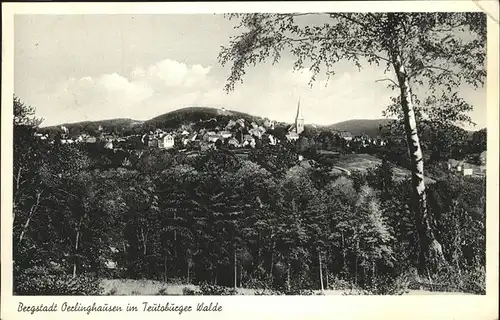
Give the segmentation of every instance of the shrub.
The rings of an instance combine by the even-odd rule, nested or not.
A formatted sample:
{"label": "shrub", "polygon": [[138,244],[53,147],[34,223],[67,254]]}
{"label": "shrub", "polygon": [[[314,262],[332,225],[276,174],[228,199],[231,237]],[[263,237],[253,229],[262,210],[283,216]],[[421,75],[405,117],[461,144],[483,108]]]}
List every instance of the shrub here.
{"label": "shrub", "polygon": [[113,288],[106,294],[110,296],[116,295],[117,291],[117,289],[115,288]]}
{"label": "shrub", "polygon": [[188,287],[184,287],[182,290],[182,294],[185,295],[189,296],[198,295],[202,295],[202,292],[198,290],[194,290],[194,289]]}
{"label": "shrub", "polygon": [[103,292],[103,288],[101,287],[98,279],[84,275],[73,277],[71,275],[63,274],[43,274],[43,268],[31,268],[25,270],[14,277],[14,293],[17,295],[87,295],[91,296],[96,295],[101,295]]}
{"label": "shrub", "polygon": [[395,278],[391,276],[379,276],[374,279],[372,285],[368,286],[367,291],[369,291],[369,294],[376,295],[402,295],[409,292],[408,287],[409,289],[410,280],[406,273]]}
{"label": "shrub", "polygon": [[167,288],[162,288],[158,291],[157,295],[168,295],[167,290]]}
{"label": "shrub", "polygon": [[171,285],[183,285],[188,283],[186,279],[184,278],[173,277],[168,279],[168,283]]}
{"label": "shrub", "polygon": [[353,283],[350,282],[343,279],[341,279],[336,276],[330,274],[329,279],[328,289],[333,290],[349,290],[353,289]]}
{"label": "shrub", "polygon": [[485,272],[484,267],[479,267],[469,270],[457,270],[448,266],[448,267],[433,275],[432,278],[433,285],[431,285],[431,290],[438,291],[456,291],[468,293],[484,295],[486,293]]}
{"label": "shrub", "polygon": [[237,293],[236,289],[205,283],[204,283],[200,285],[200,290],[202,295],[236,295]]}
{"label": "shrub", "polygon": [[272,289],[259,289],[255,291],[254,294],[258,296],[263,295],[283,295],[284,293],[278,290]]}

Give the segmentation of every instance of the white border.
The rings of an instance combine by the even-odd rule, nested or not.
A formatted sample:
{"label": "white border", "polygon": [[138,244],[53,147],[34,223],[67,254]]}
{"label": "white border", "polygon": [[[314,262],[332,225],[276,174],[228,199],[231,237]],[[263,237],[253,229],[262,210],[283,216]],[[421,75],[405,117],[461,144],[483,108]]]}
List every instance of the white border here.
{"label": "white border", "polygon": [[207,314],[185,313],[182,317],[193,318],[201,317],[223,319],[245,318],[252,319],[275,319],[281,316],[287,319],[378,318],[387,319],[494,319],[498,317],[498,143],[499,115],[498,111],[499,61],[498,41],[499,37],[498,16],[498,1],[481,1],[481,6],[489,11],[497,20],[488,17],[488,62],[487,96],[488,112],[487,209],[487,296],[440,295],[387,297],[377,296],[341,296],[289,297],[263,296],[201,297],[118,297],[114,296],[92,297],[12,297],[12,252],[11,248],[12,202],[12,112],[14,35],[13,30],[13,14],[138,14],[259,12],[283,12],[370,11],[374,12],[397,11],[481,11],[472,1],[432,1],[300,2],[178,3],[14,3],[2,4],[2,76],[1,175],[2,179],[1,204],[2,247],[1,254],[1,319],[35,319],[91,318],[129,317],[144,316],[160,319],[174,317],[177,313],[122,313],[118,314],[94,313],[89,316],[85,314],[39,313],[34,316],[16,312],[19,301],[32,304],[69,302],[118,304],[124,306],[129,302],[140,305],[142,301],[157,302],[172,302],[178,304],[217,301],[224,307],[223,312]]}

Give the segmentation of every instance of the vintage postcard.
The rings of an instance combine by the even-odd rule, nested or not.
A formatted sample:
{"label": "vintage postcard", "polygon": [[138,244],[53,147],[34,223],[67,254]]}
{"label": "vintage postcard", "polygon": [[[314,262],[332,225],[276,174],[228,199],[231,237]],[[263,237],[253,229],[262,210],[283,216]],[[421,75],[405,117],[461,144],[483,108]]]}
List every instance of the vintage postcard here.
{"label": "vintage postcard", "polygon": [[496,319],[498,315],[498,44],[499,36],[498,1],[461,1],[331,2],[203,3],[78,3],[11,3],[2,5],[2,181],[1,320],[34,319],[151,317],[159,320],[174,316],[190,318],[309,319],[361,318],[400,319]]}

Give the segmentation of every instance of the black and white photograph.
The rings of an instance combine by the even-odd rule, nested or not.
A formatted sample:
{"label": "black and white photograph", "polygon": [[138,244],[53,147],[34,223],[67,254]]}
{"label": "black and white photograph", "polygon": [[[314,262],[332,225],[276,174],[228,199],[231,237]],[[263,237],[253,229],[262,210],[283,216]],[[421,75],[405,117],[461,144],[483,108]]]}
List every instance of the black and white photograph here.
{"label": "black and white photograph", "polygon": [[494,155],[488,153],[487,61],[489,14],[481,10],[461,12],[294,12],[281,5],[281,12],[214,13],[16,14],[13,18],[13,40],[12,117],[12,175],[2,178],[2,203],[5,184],[11,184],[12,212],[1,213],[13,217],[9,226],[2,222],[2,234],[11,230],[12,261],[1,259],[12,267],[12,296],[345,296],[486,295],[486,222],[488,162]]}

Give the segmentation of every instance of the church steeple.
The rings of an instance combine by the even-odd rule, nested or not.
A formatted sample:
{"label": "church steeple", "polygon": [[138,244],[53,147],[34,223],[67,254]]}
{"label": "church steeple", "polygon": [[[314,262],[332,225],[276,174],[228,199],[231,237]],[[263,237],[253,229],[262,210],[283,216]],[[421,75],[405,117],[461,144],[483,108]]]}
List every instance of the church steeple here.
{"label": "church steeple", "polygon": [[304,119],[302,115],[302,111],[300,107],[300,97],[298,101],[297,112],[295,122],[295,130],[298,135],[304,131]]}

